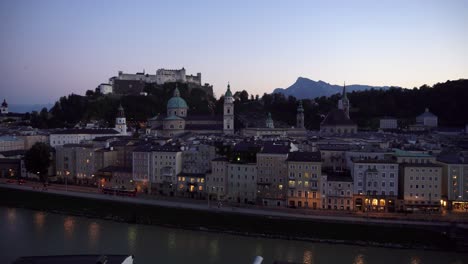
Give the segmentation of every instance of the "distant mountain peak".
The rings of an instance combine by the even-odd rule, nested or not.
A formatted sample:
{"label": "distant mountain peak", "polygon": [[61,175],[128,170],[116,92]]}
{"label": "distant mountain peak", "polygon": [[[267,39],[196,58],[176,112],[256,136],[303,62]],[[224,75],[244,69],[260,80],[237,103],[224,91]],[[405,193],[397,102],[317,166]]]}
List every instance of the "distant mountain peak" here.
{"label": "distant mountain peak", "polygon": [[[304,77],[298,77],[294,84],[293,84],[287,88],[280,88],[274,89],[273,93],[281,93],[287,96],[293,96],[299,99],[304,99],[308,98],[312,99],[318,97],[325,96],[329,96],[333,95],[337,93],[341,93],[343,85],[333,85],[326,82],[322,80],[315,81]],[[379,87],[366,85],[347,85],[347,92],[368,90],[373,88],[374,89],[388,89],[388,86]]]}

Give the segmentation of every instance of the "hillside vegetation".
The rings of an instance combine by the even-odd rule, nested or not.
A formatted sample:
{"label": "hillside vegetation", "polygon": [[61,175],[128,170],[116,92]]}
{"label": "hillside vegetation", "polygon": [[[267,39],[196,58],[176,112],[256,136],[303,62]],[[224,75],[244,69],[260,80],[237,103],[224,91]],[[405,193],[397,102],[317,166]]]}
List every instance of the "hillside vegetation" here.
{"label": "hillside vegetation", "polygon": [[[356,121],[361,128],[378,128],[378,117],[391,116],[398,118],[403,126],[413,122],[416,116],[424,112],[426,107],[439,117],[439,126],[463,126],[468,123],[468,80],[457,80],[437,84],[432,87],[425,85],[419,88],[410,89],[392,88],[384,90],[377,90],[355,91],[348,94],[351,104],[350,117]],[[91,120],[100,120],[107,125],[112,125],[117,112],[117,107],[121,103],[125,109],[127,119],[131,121],[145,121],[159,113],[165,113],[167,101],[172,95],[176,83],[168,83],[161,89],[147,90],[148,96],[131,95],[123,96],[110,95],[106,96],[89,91],[86,96],[82,96],[73,94],[62,98],[56,102],[49,112],[44,108],[40,113],[34,112],[30,115],[33,126],[42,128],[69,127],[74,125],[78,122],[87,122]],[[263,126],[267,113],[271,112],[277,126],[294,126],[296,121],[296,112],[298,101],[294,96],[287,97],[282,94],[265,94],[261,97],[249,95],[247,91],[235,93],[236,128],[248,126]],[[200,89],[192,89],[190,94],[186,85],[178,84],[181,95],[190,107],[189,114],[222,114],[224,98],[217,99]],[[318,129],[322,119],[331,109],[335,108],[341,95],[337,94],[328,97],[323,96],[313,99],[302,99],[305,112],[305,124],[308,129]]]}

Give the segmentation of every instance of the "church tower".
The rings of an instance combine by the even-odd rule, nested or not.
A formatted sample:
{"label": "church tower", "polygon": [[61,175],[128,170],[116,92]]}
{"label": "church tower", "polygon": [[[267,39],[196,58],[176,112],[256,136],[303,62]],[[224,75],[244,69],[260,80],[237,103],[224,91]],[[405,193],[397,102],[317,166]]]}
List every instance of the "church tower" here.
{"label": "church tower", "polygon": [[125,115],[124,110],[121,104],[120,105],[118,109],[118,114],[116,118],[115,125],[115,130],[116,130],[122,135],[126,135],[127,133],[127,128]]}
{"label": "church tower", "polygon": [[266,127],[269,128],[273,129],[274,127],[274,123],[270,112],[268,112],[268,115],[266,121]]}
{"label": "church tower", "polygon": [[8,109],[8,105],[5,99],[4,100],[2,104],[1,103],[0,112],[2,114],[7,114],[9,113]]}
{"label": "church tower", "polygon": [[230,89],[230,85],[228,82],[227,89],[227,90],[224,97],[224,102],[223,123],[223,128],[224,134],[234,134],[234,105],[232,93]]}
{"label": "church tower", "polygon": [[349,111],[350,105],[349,101],[347,97],[346,89],[346,85],[344,84],[343,88],[342,97],[339,101],[338,104],[338,108],[344,111],[347,117],[349,118]]}
{"label": "church tower", "polygon": [[299,105],[297,109],[297,122],[296,127],[299,129],[304,129],[304,110],[302,104],[302,100],[300,100],[299,103]]}

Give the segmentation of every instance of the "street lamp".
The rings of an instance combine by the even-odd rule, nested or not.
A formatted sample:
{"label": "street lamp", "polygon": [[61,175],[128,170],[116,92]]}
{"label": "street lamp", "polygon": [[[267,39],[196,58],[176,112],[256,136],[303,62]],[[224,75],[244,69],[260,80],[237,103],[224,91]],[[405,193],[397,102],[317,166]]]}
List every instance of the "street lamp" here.
{"label": "street lamp", "polygon": [[65,179],[66,193],[68,190],[67,182],[68,176],[70,173],[69,171],[65,171],[65,175],[66,175]]}

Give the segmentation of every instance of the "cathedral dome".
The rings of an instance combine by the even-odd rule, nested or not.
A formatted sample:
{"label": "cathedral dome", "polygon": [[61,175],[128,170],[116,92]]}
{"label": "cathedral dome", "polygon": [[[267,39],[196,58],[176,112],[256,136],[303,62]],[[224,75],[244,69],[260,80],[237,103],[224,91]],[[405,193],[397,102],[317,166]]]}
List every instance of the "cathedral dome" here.
{"label": "cathedral dome", "polygon": [[179,108],[188,108],[188,106],[186,102],[183,98],[180,97],[180,94],[178,89],[177,87],[174,91],[174,95],[168,102],[167,107],[168,109]]}
{"label": "cathedral dome", "polygon": [[188,107],[184,99],[180,97],[173,97],[168,101],[167,108],[188,108]]}

